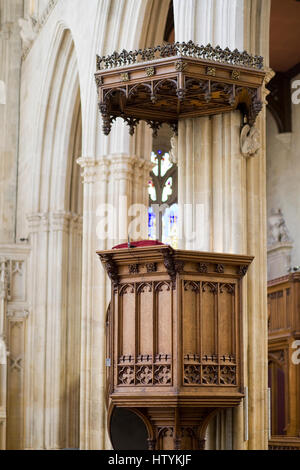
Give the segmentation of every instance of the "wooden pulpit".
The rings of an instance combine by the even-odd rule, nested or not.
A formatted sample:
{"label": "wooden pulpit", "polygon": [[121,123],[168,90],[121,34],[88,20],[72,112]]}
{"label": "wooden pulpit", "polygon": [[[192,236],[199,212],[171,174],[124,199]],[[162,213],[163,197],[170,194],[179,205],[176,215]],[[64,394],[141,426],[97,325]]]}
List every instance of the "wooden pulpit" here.
{"label": "wooden pulpit", "polygon": [[242,280],[253,258],[248,256],[177,250],[165,245],[155,245],[144,247],[126,248],[97,252],[111,280],[112,296],[107,332],[107,376],[108,420],[110,421],[114,407],[125,407],[136,413],[144,422],[147,429],[149,449],[165,450],[170,449],[198,450],[204,448],[206,427],[209,421],[220,408],[238,406],[243,396],[243,339]]}

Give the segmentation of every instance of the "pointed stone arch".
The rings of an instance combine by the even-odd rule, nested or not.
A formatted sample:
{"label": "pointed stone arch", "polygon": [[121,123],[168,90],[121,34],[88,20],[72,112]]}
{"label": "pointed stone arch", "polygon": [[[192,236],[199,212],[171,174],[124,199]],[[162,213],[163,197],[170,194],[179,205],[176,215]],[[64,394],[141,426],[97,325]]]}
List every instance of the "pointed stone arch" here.
{"label": "pointed stone arch", "polygon": [[[81,154],[82,142],[82,123],[79,78],[76,51],[71,32],[60,22],[57,27],[51,44],[43,81],[40,91],[40,105],[37,116],[33,184],[32,212],[28,218],[31,247],[29,281],[32,305],[32,314],[28,321],[27,352],[28,368],[26,374],[26,417],[25,448],[51,449],[74,448],[79,446],[80,346],[81,293],[82,237],[82,190],[80,178],[80,170],[75,162]],[[33,396],[35,404],[33,408]]]}

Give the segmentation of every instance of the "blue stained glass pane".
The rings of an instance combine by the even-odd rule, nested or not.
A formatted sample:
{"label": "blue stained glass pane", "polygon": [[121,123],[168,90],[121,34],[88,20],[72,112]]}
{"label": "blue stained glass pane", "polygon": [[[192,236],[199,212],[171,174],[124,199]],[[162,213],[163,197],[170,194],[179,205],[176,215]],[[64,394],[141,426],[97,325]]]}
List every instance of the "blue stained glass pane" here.
{"label": "blue stained glass pane", "polygon": [[173,204],[172,206],[166,209],[163,215],[162,220],[162,228],[163,232],[162,237],[162,242],[166,244],[170,245],[174,248],[178,248],[178,204]]}
{"label": "blue stained glass pane", "polygon": [[148,212],[148,236],[150,240],[156,240],[156,217],[152,207],[149,207]]}

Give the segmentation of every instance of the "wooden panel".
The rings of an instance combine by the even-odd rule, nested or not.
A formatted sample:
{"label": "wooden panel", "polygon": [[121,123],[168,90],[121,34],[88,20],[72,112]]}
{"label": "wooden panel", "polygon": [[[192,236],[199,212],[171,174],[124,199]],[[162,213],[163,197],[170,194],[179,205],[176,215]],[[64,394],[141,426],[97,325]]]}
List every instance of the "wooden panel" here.
{"label": "wooden panel", "polygon": [[199,310],[198,306],[199,304],[199,282],[188,281],[184,281],[182,307],[183,311],[182,316],[182,323],[183,347],[183,351],[184,355],[192,354],[190,355],[200,354],[199,347]]}
{"label": "wooden panel", "polygon": [[138,288],[138,351],[138,355],[153,355],[153,328],[154,324],[153,313],[153,294],[152,283],[141,283]]}
{"label": "wooden panel", "polygon": [[156,293],[157,299],[156,310],[157,320],[156,343],[156,354],[171,354],[172,350],[172,307],[171,298],[172,292],[171,285],[170,281],[164,281],[156,285]]}
{"label": "wooden panel", "polygon": [[202,354],[205,356],[211,356],[217,353],[217,346],[216,342],[217,336],[216,308],[217,292],[217,284],[208,282],[209,283],[203,283],[202,288],[202,294],[201,317],[201,328],[202,350]]}
{"label": "wooden panel", "polygon": [[235,300],[235,286],[231,284],[220,284],[219,294],[218,299],[218,304],[219,310],[218,314],[219,320],[219,356],[230,356],[235,353],[234,348],[235,310],[234,312]]}
{"label": "wooden panel", "polygon": [[120,355],[127,356],[129,355],[134,356],[135,354],[135,297],[134,286],[131,284],[126,284],[121,290],[121,299],[120,306],[121,304],[120,321]]}
{"label": "wooden panel", "polygon": [[286,307],[283,290],[278,290],[280,291],[274,292],[269,294],[270,316],[270,329],[273,330],[281,329],[286,327]]}

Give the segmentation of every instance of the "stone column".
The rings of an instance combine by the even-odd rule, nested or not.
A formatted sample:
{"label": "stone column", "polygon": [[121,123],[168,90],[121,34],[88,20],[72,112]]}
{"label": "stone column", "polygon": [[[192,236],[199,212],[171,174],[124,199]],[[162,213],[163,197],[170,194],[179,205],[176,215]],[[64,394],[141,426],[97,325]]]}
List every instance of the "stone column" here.
{"label": "stone column", "polygon": [[28,230],[31,247],[31,251],[29,259],[28,274],[29,283],[28,288],[31,305],[33,314],[29,317],[27,327],[26,349],[27,353],[27,362],[32,367],[27,367],[25,373],[25,396],[24,401],[25,405],[25,449],[45,449],[45,396],[46,392],[45,387],[45,361],[46,339],[46,324],[47,312],[45,299],[47,298],[47,277],[48,263],[47,250],[49,234],[49,214],[45,214],[35,213],[27,216]]}
{"label": "stone column", "polygon": [[[69,233],[71,214],[61,211],[49,213],[49,231],[47,285],[47,302],[45,358],[46,369],[45,374],[45,449],[59,449],[67,447],[66,436],[66,421],[64,417],[64,411],[67,405],[67,362],[67,326],[69,322],[69,309],[72,310],[73,305],[69,306],[67,300],[67,291],[70,287],[68,279],[69,256],[73,256],[69,251]],[[76,361],[76,350],[74,349],[74,361]]]}
{"label": "stone column", "polygon": [[[224,419],[219,417],[215,434],[218,438],[213,447],[243,449],[267,449],[267,379],[266,374],[267,354],[266,263],[266,230],[265,210],[266,200],[264,111],[256,123],[261,135],[260,150],[253,158],[246,159],[240,152],[240,131],[243,119],[238,110],[229,114],[193,119],[182,119],[179,124],[178,147],[179,193],[179,205],[192,204],[193,210],[183,224],[189,223],[188,233],[182,237],[181,248],[188,248],[254,255],[255,258],[244,285],[245,293],[244,309],[246,329],[244,333],[244,353],[245,361],[244,382],[249,388],[249,442],[245,442],[243,428],[244,417],[242,405],[234,410],[233,417],[232,441],[227,443],[225,437],[231,427],[232,415],[227,411]],[[197,43],[204,44],[210,43],[215,46],[244,49],[245,25],[249,20],[245,15],[245,5],[243,0],[227,1],[204,0],[200,2],[196,0],[189,0],[185,2],[174,0],[175,38],[180,41],[192,40]],[[193,240],[189,240],[187,235],[193,231],[199,235]],[[200,211],[196,212],[196,204],[200,204]],[[259,54],[259,50],[249,50]],[[261,0],[254,2],[261,4]]]}
{"label": "stone column", "polygon": [[[83,229],[82,302],[81,343],[81,362],[80,425],[80,449],[100,449],[109,448],[110,444],[107,434],[105,400],[105,318],[110,298],[110,284],[99,260],[96,255],[96,250],[102,250],[109,249],[116,244],[127,241],[129,221],[127,215],[131,204],[144,204],[148,207],[147,183],[151,166],[150,162],[132,155],[117,153],[97,159],[85,157],[80,158],[77,162],[81,166],[84,189]],[[105,223],[108,236],[102,239],[101,234]]]}
{"label": "stone column", "polygon": [[107,196],[109,169],[110,164],[109,160],[103,159],[99,161],[90,157],[82,157],[77,162],[82,167],[83,186],[83,246],[82,269],[82,309],[81,332],[81,362],[80,385],[80,450],[105,448],[106,436],[104,378],[104,352],[105,314],[108,302],[107,295],[107,279],[96,256],[96,248],[106,248],[106,240],[97,241],[97,205],[107,204]]}
{"label": "stone column", "polygon": [[82,280],[82,217],[76,214],[71,214],[70,221],[68,246],[69,245],[68,280],[67,295],[67,303],[68,307],[67,314],[67,319],[68,323],[66,341],[66,403],[66,448],[79,448],[80,421],[80,362],[81,356],[80,352],[81,330],[81,302],[82,292],[80,287]]}
{"label": "stone column", "polygon": [[28,319],[26,339],[26,358],[24,395],[25,409],[25,449],[57,449],[79,447],[79,385],[80,363],[80,333],[81,293],[80,289],[81,273],[81,259],[77,258],[81,250],[81,217],[61,210],[42,214],[38,213],[27,216],[31,250],[29,261],[29,286],[32,314]]}
{"label": "stone column", "polygon": [[0,180],[1,184],[0,201],[0,243],[15,243],[15,238],[17,175],[19,120],[19,99],[20,79],[21,57],[22,53],[21,40],[19,33],[18,19],[23,15],[23,0],[5,0],[1,1],[0,14],[0,87],[2,91],[0,99]]}

